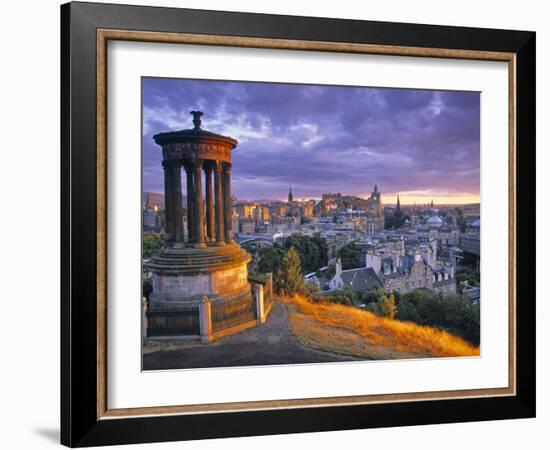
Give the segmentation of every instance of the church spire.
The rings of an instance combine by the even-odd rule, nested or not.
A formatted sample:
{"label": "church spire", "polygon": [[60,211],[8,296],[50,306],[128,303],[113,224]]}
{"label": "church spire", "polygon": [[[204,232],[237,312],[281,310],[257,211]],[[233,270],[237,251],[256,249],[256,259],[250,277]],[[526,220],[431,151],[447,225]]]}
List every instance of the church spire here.
{"label": "church spire", "polygon": [[400,211],[400,205],[399,192],[397,195],[397,200],[396,211]]}
{"label": "church spire", "polygon": [[289,204],[291,202],[293,202],[293,197],[291,184],[289,188],[288,200]]}

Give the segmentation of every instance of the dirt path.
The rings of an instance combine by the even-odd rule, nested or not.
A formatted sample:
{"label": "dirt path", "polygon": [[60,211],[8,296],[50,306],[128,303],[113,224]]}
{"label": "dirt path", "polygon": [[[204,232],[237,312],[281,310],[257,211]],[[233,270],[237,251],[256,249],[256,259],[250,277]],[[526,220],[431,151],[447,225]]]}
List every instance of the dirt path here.
{"label": "dirt path", "polygon": [[184,343],[173,341],[147,344],[144,350],[143,361],[143,370],[152,370],[194,368],[240,366],[309,363],[344,361],[358,360],[352,357],[323,352],[306,348],[299,343],[289,327],[288,312],[285,305],[275,300],[272,310],[266,323],[210,343]]}

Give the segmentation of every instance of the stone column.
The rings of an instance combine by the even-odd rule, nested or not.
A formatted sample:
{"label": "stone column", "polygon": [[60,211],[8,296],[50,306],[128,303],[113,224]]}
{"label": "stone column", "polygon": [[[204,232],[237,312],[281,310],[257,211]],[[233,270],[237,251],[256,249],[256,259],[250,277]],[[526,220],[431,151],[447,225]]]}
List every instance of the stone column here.
{"label": "stone column", "polygon": [[224,213],[223,192],[222,169],[222,163],[218,161],[215,161],[214,166],[214,180],[215,202],[215,223],[216,245],[224,245],[225,240],[224,227]]}
{"label": "stone column", "polygon": [[175,160],[172,164],[172,186],[173,228],[174,242],[181,243],[184,241],[184,233],[182,219],[182,200],[181,177],[181,163]]}
{"label": "stone column", "polygon": [[212,179],[212,165],[209,163],[205,165],[204,169],[205,175],[205,184],[206,206],[206,233],[207,241],[211,243],[215,242],[214,229],[214,204],[213,200]]}
{"label": "stone column", "polygon": [[187,190],[187,215],[188,237],[188,241],[190,244],[195,242],[194,226],[194,188],[193,177],[194,171],[193,166],[186,162],[185,166],[187,182],[186,184]]}
{"label": "stone column", "polygon": [[207,296],[203,296],[199,304],[199,316],[200,334],[203,341],[208,341],[212,340],[212,323],[211,302]]}
{"label": "stone column", "polygon": [[256,283],[252,283],[254,295],[256,302],[256,310],[257,320],[260,324],[265,322],[265,313],[264,300],[264,296],[263,285]]}
{"label": "stone column", "polygon": [[265,276],[266,283],[267,289],[267,294],[270,302],[271,301],[273,300],[273,274],[271,273],[267,273]]}
{"label": "stone column", "polygon": [[148,327],[147,312],[147,301],[146,297],[142,297],[142,339],[147,337],[148,336],[147,331]]}
{"label": "stone column", "polygon": [[223,187],[224,213],[224,226],[225,242],[229,244],[233,242],[232,223],[232,209],[231,178],[231,173],[232,167],[228,162],[223,165]]}
{"label": "stone column", "polygon": [[164,171],[164,192],[165,214],[165,241],[170,244],[174,242],[173,210],[172,181],[172,174],[171,165],[170,161],[164,160],[163,159],[162,164]]}
{"label": "stone column", "polygon": [[201,248],[206,246],[205,243],[205,233],[204,208],[202,194],[202,170],[203,160],[196,160],[193,162],[194,172],[193,178],[194,186],[194,219],[195,225],[194,229],[195,233],[195,247]]}

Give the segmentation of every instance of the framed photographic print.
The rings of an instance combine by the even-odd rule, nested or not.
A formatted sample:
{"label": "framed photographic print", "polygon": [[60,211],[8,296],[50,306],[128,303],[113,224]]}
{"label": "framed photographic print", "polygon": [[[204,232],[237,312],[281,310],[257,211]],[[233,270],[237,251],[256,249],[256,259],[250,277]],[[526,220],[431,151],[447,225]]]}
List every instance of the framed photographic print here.
{"label": "framed photographic print", "polygon": [[535,413],[535,177],[535,33],[528,32],[70,2],[61,8],[62,36],[62,318],[62,444],[84,446],[532,417]]}

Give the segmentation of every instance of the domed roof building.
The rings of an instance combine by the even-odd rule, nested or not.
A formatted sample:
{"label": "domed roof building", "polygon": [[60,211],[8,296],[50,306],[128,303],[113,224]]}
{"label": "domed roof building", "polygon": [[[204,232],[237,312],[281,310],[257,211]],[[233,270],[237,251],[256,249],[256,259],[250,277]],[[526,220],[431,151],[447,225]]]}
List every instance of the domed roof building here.
{"label": "domed roof building", "polygon": [[443,220],[438,216],[434,214],[427,220],[426,225],[430,227],[431,228],[438,228],[442,226],[443,224]]}
{"label": "domed roof building", "polygon": [[480,220],[479,218],[466,225],[466,232],[471,233],[475,233],[479,234],[480,232]]}

